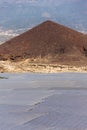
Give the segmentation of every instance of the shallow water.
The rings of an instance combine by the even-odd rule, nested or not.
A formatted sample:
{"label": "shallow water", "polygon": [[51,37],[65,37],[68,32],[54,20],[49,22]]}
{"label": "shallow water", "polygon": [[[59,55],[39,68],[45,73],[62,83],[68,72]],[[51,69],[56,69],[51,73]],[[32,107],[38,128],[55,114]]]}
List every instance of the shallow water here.
{"label": "shallow water", "polygon": [[34,73],[15,74],[3,73],[5,74],[0,74],[0,76],[9,78],[7,79],[1,79],[0,82],[0,130],[45,130],[75,130],[86,130],[87,128],[87,74],[85,73],[69,73],[49,74],[36,74],[38,73],[32,74]]}

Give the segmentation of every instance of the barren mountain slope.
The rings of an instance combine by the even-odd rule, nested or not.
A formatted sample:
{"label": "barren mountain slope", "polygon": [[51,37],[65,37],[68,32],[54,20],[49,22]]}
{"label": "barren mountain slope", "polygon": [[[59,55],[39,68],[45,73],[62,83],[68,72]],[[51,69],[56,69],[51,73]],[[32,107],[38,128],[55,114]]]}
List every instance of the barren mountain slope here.
{"label": "barren mountain slope", "polygon": [[43,62],[47,60],[49,64],[50,63],[56,62],[65,63],[71,62],[69,63],[76,62],[86,62],[87,48],[87,39],[85,35],[81,33],[64,26],[51,21],[47,21],[43,23],[22,34],[8,41],[1,45],[0,46],[0,59],[3,60],[20,60],[29,58],[32,59],[37,59],[38,57],[38,63],[39,61]]}

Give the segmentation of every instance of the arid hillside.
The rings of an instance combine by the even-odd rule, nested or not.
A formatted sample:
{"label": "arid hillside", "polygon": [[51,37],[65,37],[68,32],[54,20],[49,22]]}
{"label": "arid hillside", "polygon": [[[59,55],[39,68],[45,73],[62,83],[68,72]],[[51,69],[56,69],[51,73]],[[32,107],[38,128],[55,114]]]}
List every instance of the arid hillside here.
{"label": "arid hillside", "polygon": [[47,21],[43,23],[22,34],[8,41],[1,45],[0,46],[0,60],[6,60],[19,61],[25,59],[30,59],[31,62],[35,62],[52,63],[71,64],[77,64],[81,63],[82,64],[86,64],[87,56],[87,36],[81,33],[64,26],[51,21]]}

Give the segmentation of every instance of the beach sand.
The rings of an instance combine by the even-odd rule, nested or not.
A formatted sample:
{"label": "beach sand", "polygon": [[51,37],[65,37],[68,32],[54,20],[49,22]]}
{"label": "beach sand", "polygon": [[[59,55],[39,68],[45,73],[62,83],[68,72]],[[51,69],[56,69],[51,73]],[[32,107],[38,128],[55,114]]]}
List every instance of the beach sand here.
{"label": "beach sand", "polygon": [[55,64],[50,64],[36,63],[32,63],[28,60],[24,60],[22,61],[17,62],[7,61],[0,61],[0,72],[4,73],[5,72],[32,72],[47,73],[51,73],[66,72],[87,72],[87,67],[86,65],[84,66],[67,65]]}

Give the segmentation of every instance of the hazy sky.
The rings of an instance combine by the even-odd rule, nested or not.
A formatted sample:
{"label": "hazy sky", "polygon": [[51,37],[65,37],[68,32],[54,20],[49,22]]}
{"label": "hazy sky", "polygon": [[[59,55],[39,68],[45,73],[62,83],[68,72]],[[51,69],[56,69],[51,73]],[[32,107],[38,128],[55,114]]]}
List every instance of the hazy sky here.
{"label": "hazy sky", "polygon": [[1,37],[5,35],[6,39],[9,36],[17,34],[15,33],[20,33],[27,29],[31,28],[44,21],[49,19],[61,24],[62,24],[69,27],[83,32],[87,32],[87,0],[0,0],[0,40],[5,38]]}

